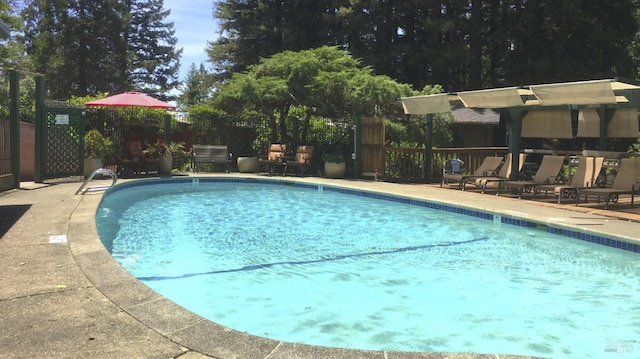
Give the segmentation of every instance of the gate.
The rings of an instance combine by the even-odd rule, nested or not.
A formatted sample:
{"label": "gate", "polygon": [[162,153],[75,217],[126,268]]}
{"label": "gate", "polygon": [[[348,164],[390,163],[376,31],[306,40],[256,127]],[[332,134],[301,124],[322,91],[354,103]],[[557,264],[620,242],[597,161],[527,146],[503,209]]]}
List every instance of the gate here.
{"label": "gate", "polygon": [[37,135],[41,140],[41,146],[36,145],[37,150],[36,159],[36,183],[44,180],[70,177],[83,176],[83,150],[85,123],[85,109],[62,107],[56,107],[48,102],[44,109],[44,118],[40,123],[40,128],[36,130]]}
{"label": "gate", "polygon": [[385,126],[383,118],[362,118],[360,123],[361,131],[361,137],[362,175],[366,177],[375,177],[375,172],[384,173],[385,157],[384,140],[385,142]]}

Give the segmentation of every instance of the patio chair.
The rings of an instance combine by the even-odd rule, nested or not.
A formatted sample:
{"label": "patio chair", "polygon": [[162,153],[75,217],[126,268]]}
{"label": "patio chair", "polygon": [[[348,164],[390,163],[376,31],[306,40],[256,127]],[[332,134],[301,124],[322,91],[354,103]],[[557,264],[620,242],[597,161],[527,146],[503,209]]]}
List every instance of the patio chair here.
{"label": "patio chair", "polygon": [[271,144],[266,158],[258,159],[258,167],[257,172],[259,172],[262,166],[266,166],[267,170],[269,174],[273,174],[273,167],[279,165],[284,166],[286,159],[285,155],[286,151],[286,144]]}
{"label": "patio chair", "polygon": [[140,174],[143,172],[148,173],[148,168],[149,164],[142,148],[141,142],[137,141],[133,141],[125,143],[123,156],[118,165],[118,173],[123,174]]}
{"label": "patio chair", "polygon": [[282,176],[286,176],[288,169],[292,167],[296,167],[300,169],[299,170],[300,175],[304,175],[304,168],[311,164],[312,157],[313,151],[313,146],[298,146],[296,152],[294,160],[285,162],[285,168]]}
{"label": "patio chair", "polygon": [[556,184],[540,185],[535,187],[533,193],[534,201],[539,193],[544,192],[546,199],[548,192],[553,192],[557,199],[557,204],[561,203],[562,198],[576,198],[578,189],[583,188],[594,187],[603,165],[604,157],[581,157],[578,162],[578,166],[570,182],[564,185],[560,184]]}
{"label": "patio chair", "polygon": [[640,159],[622,158],[619,170],[614,180],[611,188],[588,188],[578,189],[578,193],[576,197],[576,206],[579,204],[580,196],[584,196],[585,202],[586,203],[589,197],[597,197],[598,201],[602,198],[605,202],[605,209],[608,209],[609,202],[617,203],[620,195],[631,194],[631,207],[633,207],[634,199],[636,193],[640,193]]}
{"label": "patio chair", "polygon": [[[481,187],[483,193],[485,193],[487,188],[488,184],[492,183],[496,183],[502,181],[509,180],[512,172],[512,155],[510,152],[505,158],[499,171],[497,175],[483,176],[471,178],[466,181],[469,182],[473,182],[477,187]],[[525,154],[519,154],[519,167],[516,172],[520,172],[524,164]]]}
{"label": "patio chair", "polygon": [[530,181],[509,181],[511,180],[498,181],[498,186],[497,195],[500,195],[500,193],[503,188],[507,188],[508,190],[515,189],[517,190],[518,198],[522,198],[523,192],[529,192],[537,186],[542,185],[557,183],[558,176],[561,170],[565,160],[565,156],[545,155],[542,160],[538,169],[533,177]]}
{"label": "patio chair", "polygon": [[464,190],[467,179],[474,177],[485,176],[495,174],[502,161],[502,157],[490,156],[486,156],[480,166],[471,174],[455,173],[443,171],[440,188],[445,184],[449,184],[449,182],[455,182],[460,189]]}
{"label": "patio chair", "polygon": [[448,175],[462,175],[464,172],[464,163],[462,160],[455,158],[451,158],[444,161],[443,166],[443,171],[441,181],[441,188]]}

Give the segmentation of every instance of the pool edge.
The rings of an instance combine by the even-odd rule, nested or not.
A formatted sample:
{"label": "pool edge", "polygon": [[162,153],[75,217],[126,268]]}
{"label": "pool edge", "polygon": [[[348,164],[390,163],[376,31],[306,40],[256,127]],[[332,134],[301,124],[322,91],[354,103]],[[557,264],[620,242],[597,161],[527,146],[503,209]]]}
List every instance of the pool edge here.
{"label": "pool edge", "polygon": [[[89,280],[110,300],[124,311],[157,332],[171,340],[197,352],[221,358],[237,357],[242,358],[313,358],[322,357],[345,358],[417,358],[462,358],[489,357],[485,354],[388,352],[331,348],[283,342],[255,336],[229,329],[207,320],[183,308],[161,296],[126,272],[111,256],[100,242],[94,220],[89,224],[74,220],[73,216],[89,211],[96,212],[103,196],[86,196],[80,203],[77,210],[72,214],[69,233],[77,233],[68,239],[76,261]],[[528,356],[496,354],[492,357],[509,358],[533,358]],[[230,176],[226,174],[225,178],[236,178],[263,179],[262,177]],[[354,183],[345,182],[340,184],[353,189]],[[337,186],[333,180],[330,185],[320,181],[321,185]],[[267,181],[279,181],[283,179],[279,178]],[[374,193],[388,193],[383,190]],[[295,178],[286,180],[296,182]],[[96,247],[96,241],[101,245]]]}

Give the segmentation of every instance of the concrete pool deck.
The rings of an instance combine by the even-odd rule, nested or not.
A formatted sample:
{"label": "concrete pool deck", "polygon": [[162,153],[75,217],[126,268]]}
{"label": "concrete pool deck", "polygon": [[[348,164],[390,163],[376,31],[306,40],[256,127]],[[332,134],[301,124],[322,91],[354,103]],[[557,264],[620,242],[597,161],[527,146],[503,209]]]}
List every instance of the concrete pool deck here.
{"label": "concrete pool deck", "polygon": [[[0,358],[178,358],[186,359],[209,358],[399,358],[524,358],[506,353],[495,354],[407,353],[345,350],[287,343],[253,336],[226,328],[204,319],[182,308],[159,295],[135,279],[117,264],[102,245],[97,235],[94,218],[102,193],[74,194],[81,182],[50,184],[23,183],[22,189],[0,193],[0,331]],[[559,205],[546,201],[536,201],[439,187],[434,185],[401,184],[367,181],[333,180],[314,177],[286,177],[287,180],[337,185],[447,203],[525,219],[535,222],[555,224],[586,232],[620,238],[640,244],[640,211],[622,203],[611,206],[612,210],[603,210],[603,203],[575,206],[571,203]],[[214,176],[257,178],[251,175],[216,174]],[[549,353],[553,358],[563,354]]]}

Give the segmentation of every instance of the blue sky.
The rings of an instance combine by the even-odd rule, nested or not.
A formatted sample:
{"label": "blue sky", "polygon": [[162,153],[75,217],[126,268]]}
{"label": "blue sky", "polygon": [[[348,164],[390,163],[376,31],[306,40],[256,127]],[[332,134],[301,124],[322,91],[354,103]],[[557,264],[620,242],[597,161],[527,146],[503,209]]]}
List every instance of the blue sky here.
{"label": "blue sky", "polygon": [[183,48],[179,79],[183,81],[192,63],[198,67],[202,61],[208,69],[207,57],[205,49],[208,41],[213,41],[218,37],[217,30],[217,26],[213,18],[212,12],[214,0],[164,0],[164,9],[172,11],[166,20],[174,23],[175,35],[178,39],[177,48]]}

